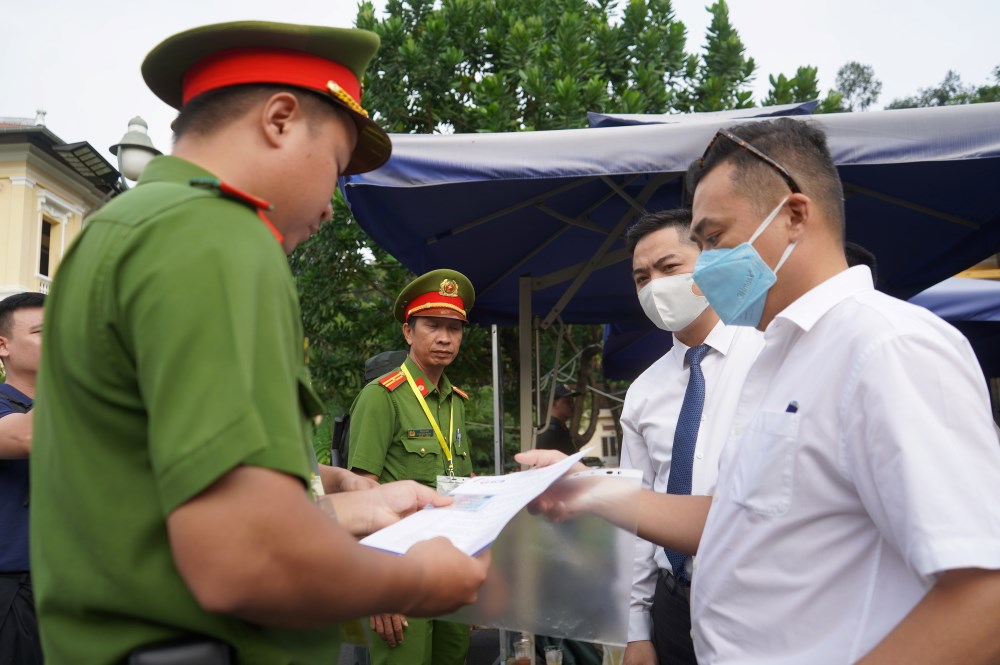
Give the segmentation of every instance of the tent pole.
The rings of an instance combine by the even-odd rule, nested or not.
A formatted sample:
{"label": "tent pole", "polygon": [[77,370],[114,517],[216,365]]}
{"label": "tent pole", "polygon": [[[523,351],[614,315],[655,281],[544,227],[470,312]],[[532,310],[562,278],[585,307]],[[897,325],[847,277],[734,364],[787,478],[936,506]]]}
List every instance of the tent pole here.
{"label": "tent pole", "polygon": [[535,337],[534,350],[535,348],[535,361],[534,384],[539,389],[535,391],[535,423],[536,431],[540,431],[545,425],[542,421],[543,411],[542,413],[541,378],[541,335],[540,330],[537,326],[537,320],[534,327]]}
{"label": "tent pole", "polygon": [[498,326],[494,323],[491,327],[492,353],[493,402],[494,430],[495,476],[504,475],[504,431],[503,402],[502,365],[500,361],[500,350]]}
{"label": "tent pole", "polygon": [[532,343],[531,339],[532,293],[531,279],[530,275],[521,275],[519,279],[519,329],[518,333],[519,355],[519,366],[520,444],[522,452],[533,448],[533,423],[531,398],[532,378]]}

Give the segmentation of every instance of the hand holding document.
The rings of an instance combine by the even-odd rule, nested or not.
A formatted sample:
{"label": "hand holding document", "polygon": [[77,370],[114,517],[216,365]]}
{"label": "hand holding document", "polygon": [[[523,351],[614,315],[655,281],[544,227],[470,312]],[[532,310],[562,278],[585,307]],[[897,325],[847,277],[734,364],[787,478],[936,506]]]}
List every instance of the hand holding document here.
{"label": "hand holding document", "polygon": [[549,466],[502,476],[479,476],[462,483],[451,494],[455,501],[450,505],[438,508],[428,507],[361,540],[361,544],[392,553],[403,554],[416,543],[440,536],[448,538],[456,548],[471,556],[489,547],[514,516],[569,470],[586,452],[582,451]]}

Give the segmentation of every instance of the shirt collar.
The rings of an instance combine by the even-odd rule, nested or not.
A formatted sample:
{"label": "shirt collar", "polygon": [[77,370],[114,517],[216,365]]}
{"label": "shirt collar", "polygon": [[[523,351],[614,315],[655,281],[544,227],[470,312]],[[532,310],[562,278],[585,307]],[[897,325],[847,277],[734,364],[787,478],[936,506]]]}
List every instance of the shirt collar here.
{"label": "shirt collar", "polygon": [[[208,178],[217,179],[215,175],[199,166],[184,159],[169,155],[154,157],[144,169],[137,186],[147,183],[156,182],[165,182],[177,184],[190,185],[192,180],[196,178]],[[257,214],[280,244],[284,242],[284,235],[278,230],[267,216],[263,208],[256,208]],[[252,201],[241,199],[245,204],[251,204]]]}
{"label": "shirt collar", "polygon": [[801,296],[776,315],[775,320],[785,319],[807,332],[829,311],[842,301],[857,294],[874,290],[870,269],[866,266],[859,265],[838,273],[807,292]]}
{"label": "shirt collar", "polygon": [[437,390],[442,397],[446,396],[451,392],[452,387],[446,375],[443,372],[436,388],[433,384],[411,357],[407,356],[404,362],[412,375],[415,383],[419,384],[421,379],[428,390],[425,396],[430,394]]}
{"label": "shirt collar", "polygon": [[167,155],[161,155],[152,159],[143,171],[138,182],[137,186],[152,182],[167,182],[188,185],[192,178],[203,177],[213,178],[217,176],[193,163],[178,157]]}
{"label": "shirt collar", "polygon": [[[709,333],[703,343],[708,345],[711,349],[720,353],[724,356],[726,356],[731,347],[737,331],[736,326],[726,326],[720,319]],[[685,355],[689,347],[679,340],[676,335],[672,335],[674,347],[676,350],[675,354],[676,363],[683,368]]]}
{"label": "shirt collar", "polygon": [[8,399],[26,408],[31,408],[33,404],[33,400],[29,397],[13,386],[7,383],[0,383],[0,393],[4,394]]}

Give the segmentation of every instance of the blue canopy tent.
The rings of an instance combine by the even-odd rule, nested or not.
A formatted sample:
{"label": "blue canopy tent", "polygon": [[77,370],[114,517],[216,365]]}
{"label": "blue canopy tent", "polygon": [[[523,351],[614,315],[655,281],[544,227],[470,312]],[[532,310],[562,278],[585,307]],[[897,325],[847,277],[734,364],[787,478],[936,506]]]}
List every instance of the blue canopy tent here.
{"label": "blue canopy tent", "polygon": [[[1000,377],[1000,282],[981,279],[949,278],[910,298],[910,302],[925,307],[961,330],[970,339],[986,377]],[[654,328],[648,321],[641,324],[610,324],[605,327],[603,354],[603,372],[606,377],[614,379],[633,380],[672,346],[671,333]]]}
{"label": "blue canopy tent", "polygon": [[721,123],[727,123],[733,120],[751,118],[761,118],[812,114],[818,105],[818,100],[782,105],[691,114],[607,114],[588,112],[588,121],[591,127],[613,127],[654,124],[676,124],[690,122],[701,122],[708,119]]}
{"label": "blue canopy tent", "polygon": [[[643,210],[678,206],[683,172],[702,152],[718,127],[747,121],[726,116],[693,116],[681,122],[593,129],[497,134],[394,136],[394,156],[378,171],[343,178],[340,186],[356,219],[374,240],[416,273],[447,265],[468,275],[477,288],[477,303],[471,317],[480,324],[519,324],[522,376],[531,376],[531,319],[538,313],[536,328],[547,328],[558,319],[572,323],[634,322],[644,320],[632,288],[623,232]],[[879,259],[880,287],[896,296],[909,297],[1000,250],[1000,107],[1000,103],[965,106],[807,116],[825,130],[845,188],[848,238],[870,249]],[[530,440],[531,389],[521,382],[522,446]]]}

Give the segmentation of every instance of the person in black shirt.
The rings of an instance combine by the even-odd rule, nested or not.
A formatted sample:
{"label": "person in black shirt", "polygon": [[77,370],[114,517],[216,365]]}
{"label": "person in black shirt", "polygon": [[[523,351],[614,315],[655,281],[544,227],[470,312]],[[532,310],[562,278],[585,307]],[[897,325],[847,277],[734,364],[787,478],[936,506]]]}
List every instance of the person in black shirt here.
{"label": "person in black shirt", "polygon": [[549,416],[549,426],[543,431],[537,435],[535,448],[540,449],[556,449],[568,455],[577,453],[577,447],[573,441],[572,436],[566,423],[571,419],[574,413],[575,404],[574,399],[581,394],[562,384],[556,384],[554,397]]}

